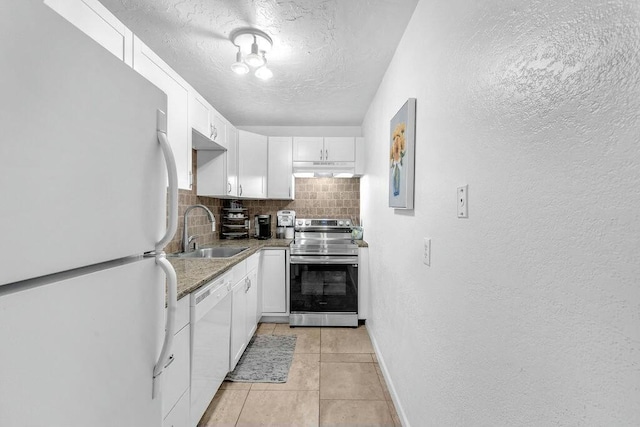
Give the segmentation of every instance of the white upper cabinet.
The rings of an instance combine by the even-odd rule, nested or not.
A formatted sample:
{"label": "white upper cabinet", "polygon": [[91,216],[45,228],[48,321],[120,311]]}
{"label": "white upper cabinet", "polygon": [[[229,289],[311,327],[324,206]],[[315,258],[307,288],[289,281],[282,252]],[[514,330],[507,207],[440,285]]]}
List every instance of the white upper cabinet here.
{"label": "white upper cabinet", "polygon": [[[191,127],[223,148],[227,148],[227,125],[225,120],[195,89],[191,88],[190,92],[189,113],[189,119]],[[194,149],[216,149],[221,147],[207,147],[204,142],[199,146],[194,145]]]}
{"label": "white upper cabinet", "polygon": [[268,164],[267,187],[267,197],[270,199],[283,199],[292,200],[294,197],[294,182],[292,164],[292,137],[268,137]]}
{"label": "white upper cabinet", "polygon": [[205,136],[209,137],[210,133],[210,105],[202,96],[193,89],[191,89],[189,95],[189,120],[191,127]]}
{"label": "white upper cabinet", "polygon": [[227,126],[224,119],[213,109],[210,111],[211,117],[211,121],[209,129],[210,131],[209,137],[215,142],[227,148]]}
{"label": "white upper cabinet", "polygon": [[233,126],[229,125],[227,135],[226,169],[226,195],[229,197],[237,197],[239,192],[238,185],[238,130]]}
{"label": "white upper cabinet", "polygon": [[245,198],[267,198],[267,157],[268,145],[266,136],[244,131],[239,131],[238,146],[238,196]]}
{"label": "white upper cabinet", "polygon": [[365,142],[363,137],[355,137],[355,176],[363,176],[365,173]]}
{"label": "white upper cabinet", "polygon": [[322,161],[324,158],[324,137],[293,137],[293,161]]}
{"label": "white upper cabinet", "polygon": [[133,43],[133,33],[128,29],[97,0],[44,0],[46,4],[71,23],[125,63],[132,67]]}
{"label": "white upper cabinet", "polygon": [[167,136],[173,150],[177,165],[179,189],[191,189],[192,160],[191,151],[191,129],[189,123],[189,85],[159,57],[139,39],[134,36],[134,43],[133,68],[164,92],[167,96]]}
{"label": "white upper cabinet", "polygon": [[355,137],[293,137],[293,161],[336,161],[351,162],[355,161]]}
{"label": "white upper cabinet", "polygon": [[324,137],[324,161],[340,161],[351,162],[355,161],[355,137]]}

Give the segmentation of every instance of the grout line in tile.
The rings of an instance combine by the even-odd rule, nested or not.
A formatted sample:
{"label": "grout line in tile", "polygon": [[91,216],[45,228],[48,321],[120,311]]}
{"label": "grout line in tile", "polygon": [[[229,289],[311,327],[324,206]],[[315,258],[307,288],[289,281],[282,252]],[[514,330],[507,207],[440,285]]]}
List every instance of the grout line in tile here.
{"label": "grout line in tile", "polygon": [[247,389],[247,393],[243,402],[241,409],[238,414],[238,415],[234,424],[234,426],[237,426],[238,423],[241,415],[244,409],[246,402],[251,391],[251,387],[248,391]]}

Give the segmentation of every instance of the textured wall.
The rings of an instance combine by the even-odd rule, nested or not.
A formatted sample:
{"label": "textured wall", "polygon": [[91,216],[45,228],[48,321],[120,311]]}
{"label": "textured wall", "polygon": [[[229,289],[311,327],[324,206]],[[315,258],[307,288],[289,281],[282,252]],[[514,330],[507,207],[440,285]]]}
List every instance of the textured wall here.
{"label": "textured wall", "polygon": [[[362,126],[367,143],[367,175],[361,179],[362,216],[370,244],[372,317],[368,321],[408,425],[640,425],[640,117],[640,4],[636,1],[422,1],[418,5]],[[417,97],[416,202],[413,212],[395,212],[387,206],[389,120],[408,97]],[[469,219],[456,219],[455,189],[469,184]],[[422,264],[422,238],[432,237],[431,268]]]}

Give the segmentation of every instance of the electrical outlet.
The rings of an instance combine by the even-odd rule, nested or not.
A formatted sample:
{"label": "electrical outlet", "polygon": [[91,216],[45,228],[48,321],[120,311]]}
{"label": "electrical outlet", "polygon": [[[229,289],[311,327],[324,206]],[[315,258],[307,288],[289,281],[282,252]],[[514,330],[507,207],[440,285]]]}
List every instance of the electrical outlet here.
{"label": "electrical outlet", "polygon": [[426,237],[424,239],[424,246],[423,263],[427,265],[428,266],[430,266],[431,244],[431,239]]}
{"label": "electrical outlet", "polygon": [[457,187],[457,214],[458,218],[468,218],[468,185]]}

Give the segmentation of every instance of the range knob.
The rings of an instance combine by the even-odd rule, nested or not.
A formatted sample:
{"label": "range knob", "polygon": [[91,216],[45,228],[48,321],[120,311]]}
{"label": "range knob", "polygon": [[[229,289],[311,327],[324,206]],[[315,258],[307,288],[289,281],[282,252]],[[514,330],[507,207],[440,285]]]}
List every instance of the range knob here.
{"label": "range knob", "polygon": [[346,226],[350,226],[351,225],[349,220],[347,220],[345,224]]}
{"label": "range knob", "polygon": [[312,225],[311,224],[311,221],[306,221],[305,225],[308,226]]}
{"label": "range knob", "polygon": [[297,221],[297,225],[300,226],[304,225],[303,224],[303,221]]}
{"label": "range knob", "polygon": [[343,221],[339,221],[338,224],[340,226],[341,226],[345,223]]}

